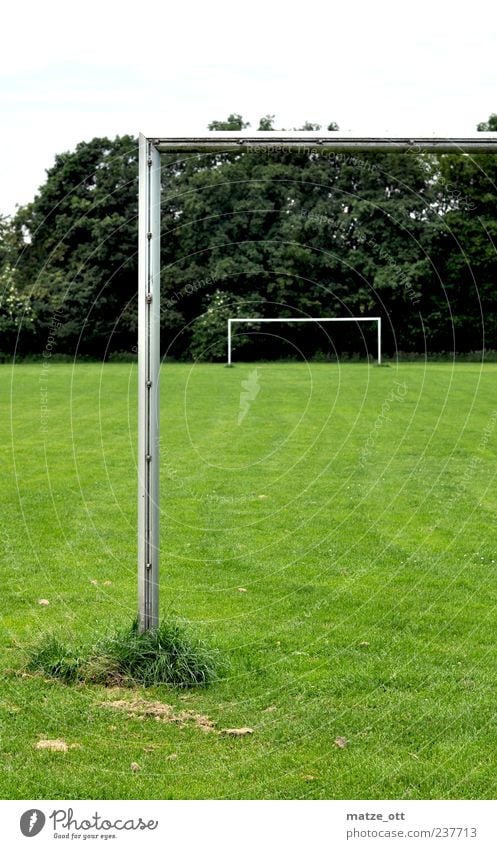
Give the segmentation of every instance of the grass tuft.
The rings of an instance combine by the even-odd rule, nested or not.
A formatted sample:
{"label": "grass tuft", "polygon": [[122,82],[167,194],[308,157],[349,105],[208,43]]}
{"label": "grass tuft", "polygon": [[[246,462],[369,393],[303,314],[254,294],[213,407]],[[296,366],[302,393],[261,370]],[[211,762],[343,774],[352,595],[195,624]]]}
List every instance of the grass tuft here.
{"label": "grass tuft", "polygon": [[30,651],[30,657],[28,665],[28,669],[35,671],[42,671],[49,676],[59,678],[66,682],[73,682],[78,680],[82,661],[80,657],[60,640],[56,635],[50,635]]}
{"label": "grass tuft", "polygon": [[56,636],[51,635],[29,651],[28,668],[62,680],[67,683],[81,682],[105,685],[136,685],[151,686],[163,683],[182,688],[206,685],[213,682],[218,677],[221,665],[219,652],[192,635],[186,623],[180,620],[163,620],[157,629],[139,634],[136,621],[129,627],[120,629],[103,638],[88,650],[71,649]]}

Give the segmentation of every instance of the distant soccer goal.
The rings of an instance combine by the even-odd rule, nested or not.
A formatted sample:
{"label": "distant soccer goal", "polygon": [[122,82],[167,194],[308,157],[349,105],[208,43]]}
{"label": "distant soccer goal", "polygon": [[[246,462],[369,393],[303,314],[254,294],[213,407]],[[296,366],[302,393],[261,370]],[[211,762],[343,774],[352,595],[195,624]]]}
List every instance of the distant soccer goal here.
{"label": "distant soccer goal", "polygon": [[232,324],[283,323],[304,323],[312,322],[320,324],[334,322],[362,322],[371,323],[375,322],[377,325],[377,364],[381,366],[381,317],[348,317],[342,317],[324,318],[316,317],[294,318],[228,318],[227,366],[232,365]]}

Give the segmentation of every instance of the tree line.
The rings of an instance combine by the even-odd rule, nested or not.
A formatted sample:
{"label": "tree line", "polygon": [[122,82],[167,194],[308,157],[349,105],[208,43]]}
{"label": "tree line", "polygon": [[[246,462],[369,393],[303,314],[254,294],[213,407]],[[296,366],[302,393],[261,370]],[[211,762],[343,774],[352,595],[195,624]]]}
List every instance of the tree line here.
{"label": "tree line", "polygon": [[[497,157],[493,155],[394,153],[343,153],[283,149],[275,151],[164,155],[162,174],[161,304],[161,342],[164,356],[180,359],[223,359],[226,348],[227,317],[382,316],[385,352],[463,352],[497,349],[497,193]],[[58,156],[33,200],[9,218],[0,218],[0,350],[6,355],[42,354],[50,337],[53,353],[97,357],[136,351],[137,327],[138,140],[128,135],[112,139],[96,138]],[[256,324],[237,334],[235,348],[238,359],[296,357],[364,356],[374,352],[374,327],[343,325],[293,325],[267,331]],[[239,130],[249,125],[235,113],[225,121],[213,121],[208,129]],[[477,129],[497,131],[497,115],[493,115]],[[273,130],[274,115],[261,118],[258,130]],[[319,125],[308,122],[298,129],[319,130]]]}

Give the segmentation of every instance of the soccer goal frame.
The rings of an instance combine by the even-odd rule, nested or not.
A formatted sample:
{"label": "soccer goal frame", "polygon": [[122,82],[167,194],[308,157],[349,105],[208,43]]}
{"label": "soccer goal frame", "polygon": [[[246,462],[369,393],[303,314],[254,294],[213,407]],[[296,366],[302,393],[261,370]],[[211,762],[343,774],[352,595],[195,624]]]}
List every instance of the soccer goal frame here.
{"label": "soccer goal frame", "polygon": [[313,322],[318,324],[340,322],[377,322],[377,365],[381,365],[381,317],[374,316],[370,317],[361,316],[359,317],[348,317],[306,317],[272,318],[229,318],[227,325],[227,365],[232,366],[232,325],[245,323],[247,324],[270,323],[306,323]]}
{"label": "soccer goal frame", "polygon": [[213,132],[202,136],[157,136],[140,134],[139,143],[138,319],[138,625],[140,633],[155,628],[159,620],[159,462],[160,294],[160,249],[161,153],[174,153],[179,156],[192,153],[235,152],[241,153],[261,151],[267,154],[282,151],[308,152],[325,150],[342,153],[375,152],[433,153],[497,153],[497,133],[480,133],[465,137],[360,136],[335,132],[290,133],[268,132],[249,133],[227,132]]}

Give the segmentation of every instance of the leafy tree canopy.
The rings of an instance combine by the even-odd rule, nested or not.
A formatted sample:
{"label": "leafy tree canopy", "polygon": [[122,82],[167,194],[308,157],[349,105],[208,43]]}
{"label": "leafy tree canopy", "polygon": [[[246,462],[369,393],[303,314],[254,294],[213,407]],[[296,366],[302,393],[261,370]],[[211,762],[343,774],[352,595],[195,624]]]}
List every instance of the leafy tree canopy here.
{"label": "leafy tree canopy", "polygon": [[[487,347],[497,348],[496,262],[494,247],[497,237],[497,156],[342,153],[283,149],[276,151],[235,152],[163,157],[162,228],[162,345],[171,357],[224,357],[226,317],[250,311],[254,315],[383,315],[389,349],[418,350],[481,349],[484,332]],[[4,351],[10,347],[20,326],[24,350],[42,350],[58,316],[56,350],[102,355],[108,350],[132,350],[136,343],[137,215],[137,141],[129,135],[114,139],[96,138],[57,156],[35,198],[11,219],[0,218],[0,280],[3,291],[1,325]],[[289,343],[309,355],[330,353],[332,342],[316,334],[314,326],[297,326],[288,333]],[[282,344],[275,337],[246,335],[238,339],[239,356],[283,356]],[[337,328],[332,341],[343,351],[365,350],[359,335]],[[211,121],[208,129],[239,131],[251,126],[239,113],[233,113],[224,121]],[[258,130],[275,130],[276,117],[270,113],[259,119]],[[497,131],[495,113],[477,129]],[[305,120],[300,129],[317,132],[321,125]],[[339,130],[336,122],[330,122],[327,130]]]}

